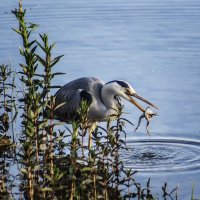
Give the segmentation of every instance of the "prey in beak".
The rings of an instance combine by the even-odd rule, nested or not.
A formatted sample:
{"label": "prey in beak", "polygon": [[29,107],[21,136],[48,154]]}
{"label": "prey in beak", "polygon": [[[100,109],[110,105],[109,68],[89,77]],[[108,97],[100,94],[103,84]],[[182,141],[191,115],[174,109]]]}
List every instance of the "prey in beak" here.
{"label": "prey in beak", "polygon": [[136,93],[131,93],[128,89],[126,92],[126,95],[130,96],[129,97],[129,101],[133,104],[144,113],[145,111],[145,109],[133,98],[131,97],[134,97],[142,101],[155,108],[158,109],[155,105],[144,98],[140,96]]}
{"label": "prey in beak", "polygon": [[138,95],[135,91],[131,93],[131,92],[132,91],[128,90],[127,89],[126,94],[129,98],[129,101],[142,111],[142,115],[140,116],[138,124],[135,130],[136,131],[140,125],[142,118],[145,118],[147,121],[146,129],[148,134],[150,134],[149,129],[149,127],[150,121],[153,116],[157,116],[157,113],[155,113],[149,109],[151,108],[149,107],[148,106],[145,110],[134,98],[131,97],[134,97],[140,100],[157,109],[158,109],[155,105],[142,97]]}
{"label": "prey in beak", "polygon": [[146,129],[147,133],[150,135],[149,127],[150,121],[153,116],[157,116],[157,113],[154,113],[151,109],[150,111],[150,107],[147,107],[144,113],[140,116],[137,127],[136,127],[134,132],[136,132],[136,131],[139,127],[143,117],[144,118],[145,118],[147,122]]}

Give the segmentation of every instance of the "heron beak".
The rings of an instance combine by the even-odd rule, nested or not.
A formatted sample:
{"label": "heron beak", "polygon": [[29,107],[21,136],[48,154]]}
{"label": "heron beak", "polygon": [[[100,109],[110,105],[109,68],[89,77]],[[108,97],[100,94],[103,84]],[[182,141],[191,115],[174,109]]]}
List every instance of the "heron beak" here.
{"label": "heron beak", "polygon": [[139,109],[143,112],[145,112],[145,110],[146,109],[142,108],[142,106],[138,103],[132,98],[131,97],[131,96],[135,97],[140,100],[148,104],[157,109],[158,109],[156,106],[147,100],[140,96],[135,93],[134,94],[130,94],[129,98],[130,96],[130,99],[129,99],[131,103],[132,103]]}

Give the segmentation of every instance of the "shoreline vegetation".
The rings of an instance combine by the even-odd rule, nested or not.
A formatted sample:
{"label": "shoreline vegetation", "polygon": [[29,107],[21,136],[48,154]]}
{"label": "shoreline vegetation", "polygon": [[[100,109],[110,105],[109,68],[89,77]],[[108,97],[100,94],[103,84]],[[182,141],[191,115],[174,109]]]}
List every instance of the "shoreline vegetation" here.
{"label": "shoreline vegetation", "polygon": [[[18,29],[13,29],[22,40],[22,46],[19,50],[20,55],[24,58],[24,63],[19,63],[19,70],[16,72],[12,71],[12,67],[8,65],[0,65],[0,109],[1,113],[0,120],[0,199],[68,199],[72,200],[97,199],[108,199],[112,200],[131,199],[151,200],[156,199],[178,199],[178,186],[169,192],[166,182],[161,186],[162,192],[160,196],[151,193],[151,180],[149,179],[144,187],[133,178],[137,172],[125,167],[119,153],[121,149],[127,150],[125,139],[126,137],[125,125],[131,123],[126,119],[122,117],[123,111],[123,106],[118,114],[116,120],[107,122],[106,128],[99,126],[92,132],[93,146],[89,145],[88,132],[89,127],[87,123],[87,103],[83,101],[80,106],[79,115],[79,119],[73,123],[71,130],[62,126],[62,129],[58,129],[61,125],[53,120],[53,114],[56,108],[54,96],[51,95],[53,89],[60,87],[52,84],[52,79],[63,74],[60,72],[53,72],[56,65],[63,56],[52,57],[52,53],[55,43],[49,44],[48,35],[44,33],[39,35],[37,40],[31,38],[31,33],[39,26],[26,21],[26,11],[22,7],[22,0],[19,0],[19,8],[12,11],[19,24]],[[18,78],[23,87],[17,89],[14,81]],[[21,128],[16,135],[15,125],[20,122]],[[190,199],[194,200],[194,185]],[[13,166],[15,171],[12,175],[10,171]]]}

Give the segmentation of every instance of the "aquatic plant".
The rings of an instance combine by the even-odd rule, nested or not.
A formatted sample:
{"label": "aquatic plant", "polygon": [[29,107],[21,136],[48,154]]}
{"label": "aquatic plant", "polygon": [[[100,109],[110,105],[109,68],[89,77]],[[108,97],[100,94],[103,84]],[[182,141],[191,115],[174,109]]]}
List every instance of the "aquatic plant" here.
{"label": "aquatic plant", "polygon": [[9,163],[8,157],[14,159],[14,143],[15,139],[14,134],[9,134],[14,132],[13,131],[13,123],[17,115],[17,110],[15,102],[15,98],[13,94],[13,90],[15,87],[14,83],[15,75],[15,74],[11,69],[9,65],[0,65],[0,97],[1,95],[0,104],[0,157],[0,199],[7,198],[7,200],[10,196],[9,192],[9,188],[12,187],[12,178],[10,174],[9,173]]}
{"label": "aquatic plant", "polygon": [[5,138],[8,137],[12,137],[12,138],[14,142],[14,135],[9,135],[8,131],[10,127],[15,119],[17,115],[17,108],[15,104],[15,98],[13,90],[14,90],[15,86],[14,84],[15,74],[8,65],[0,65],[0,78],[1,76],[0,83],[0,94],[2,98],[1,97],[0,104],[0,109],[1,113],[0,118],[0,136],[2,140],[0,141],[3,141],[3,136],[4,138],[5,143],[6,142]]}

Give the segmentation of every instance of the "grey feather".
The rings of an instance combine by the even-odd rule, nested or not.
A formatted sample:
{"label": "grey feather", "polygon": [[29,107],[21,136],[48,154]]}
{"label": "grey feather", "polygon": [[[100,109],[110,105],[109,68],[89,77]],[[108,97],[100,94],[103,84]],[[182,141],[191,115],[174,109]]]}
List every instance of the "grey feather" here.
{"label": "grey feather", "polygon": [[80,105],[81,98],[80,97],[80,93],[83,89],[84,90],[92,95],[92,98],[96,98],[101,99],[100,92],[101,94],[101,88],[103,87],[104,83],[100,80],[96,78],[90,77],[83,77],[70,82],[65,85],[60,89],[59,89],[55,95],[56,99],[56,106],[65,102],[65,104],[58,108],[54,113],[58,119],[69,122],[76,118],[77,116],[77,111]]}

